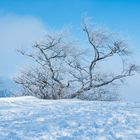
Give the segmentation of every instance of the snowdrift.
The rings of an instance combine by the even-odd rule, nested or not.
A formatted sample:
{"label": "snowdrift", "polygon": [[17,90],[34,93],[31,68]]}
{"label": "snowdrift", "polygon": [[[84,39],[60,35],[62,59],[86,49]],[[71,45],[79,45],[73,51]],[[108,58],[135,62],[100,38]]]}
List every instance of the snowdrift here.
{"label": "snowdrift", "polygon": [[136,140],[140,139],[140,103],[113,102],[96,102],[92,101],[66,100],[41,100],[34,97],[18,97],[14,98],[0,98],[0,140]]}

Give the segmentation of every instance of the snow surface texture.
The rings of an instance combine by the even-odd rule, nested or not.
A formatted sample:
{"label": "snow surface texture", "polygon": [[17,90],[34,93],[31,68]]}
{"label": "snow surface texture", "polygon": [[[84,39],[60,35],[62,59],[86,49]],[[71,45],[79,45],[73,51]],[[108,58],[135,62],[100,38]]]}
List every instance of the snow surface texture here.
{"label": "snow surface texture", "polygon": [[19,97],[15,98],[0,98],[0,140],[140,140],[140,103],[113,102],[101,102],[70,100],[41,100],[34,97]]}

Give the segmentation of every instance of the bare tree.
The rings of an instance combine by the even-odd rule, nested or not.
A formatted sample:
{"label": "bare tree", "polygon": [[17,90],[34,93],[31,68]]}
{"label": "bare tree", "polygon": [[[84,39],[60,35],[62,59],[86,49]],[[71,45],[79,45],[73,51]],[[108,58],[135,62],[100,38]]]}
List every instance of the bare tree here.
{"label": "bare tree", "polygon": [[[128,57],[130,53],[127,47],[126,41],[121,39],[116,38],[116,37],[102,29],[94,28],[85,22],[83,26],[83,31],[87,37],[92,54],[91,58],[86,54],[87,50],[82,50],[84,49],[79,50],[75,44],[66,40],[65,37],[60,34],[52,35],[51,34],[46,36],[44,41],[40,42],[36,42],[32,47],[33,50],[32,53],[28,53],[21,50],[17,50],[23,55],[29,57],[35,61],[37,65],[35,65],[29,70],[23,70],[20,75],[15,78],[14,79],[16,83],[22,85],[22,90],[24,95],[31,95],[36,96],[43,99],[50,99],[73,98],[77,98],[95,100],[116,100],[119,95],[115,92],[119,80],[122,82],[125,78],[129,76],[133,76],[135,73],[139,71],[139,67],[134,64],[128,65],[124,60],[124,58]],[[116,74],[114,73],[110,73],[109,71],[105,73],[101,71],[99,72],[97,68],[103,61],[107,61],[115,56],[118,56],[122,61],[122,71]]]}

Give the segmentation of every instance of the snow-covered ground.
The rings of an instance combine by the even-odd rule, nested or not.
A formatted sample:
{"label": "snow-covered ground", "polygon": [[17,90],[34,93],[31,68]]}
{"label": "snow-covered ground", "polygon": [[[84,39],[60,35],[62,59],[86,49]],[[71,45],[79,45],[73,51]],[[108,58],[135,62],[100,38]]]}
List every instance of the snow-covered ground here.
{"label": "snow-covered ground", "polygon": [[41,100],[34,97],[19,97],[15,98],[0,98],[0,140],[140,140],[140,103],[113,102],[101,102],[70,100]]}

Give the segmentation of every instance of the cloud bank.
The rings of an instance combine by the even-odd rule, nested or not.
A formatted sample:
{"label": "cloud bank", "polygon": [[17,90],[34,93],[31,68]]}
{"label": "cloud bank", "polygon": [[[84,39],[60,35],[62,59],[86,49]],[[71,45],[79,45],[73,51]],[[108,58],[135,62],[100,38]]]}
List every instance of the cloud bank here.
{"label": "cloud bank", "polygon": [[38,19],[34,17],[28,16],[27,16],[8,15],[4,16],[0,16],[0,75],[5,76],[11,76],[16,71],[15,68],[16,68],[22,64],[25,64],[26,62],[16,51],[16,49],[24,47],[28,47],[32,45],[32,43],[40,38],[45,34],[46,30],[46,29],[42,22]]}

